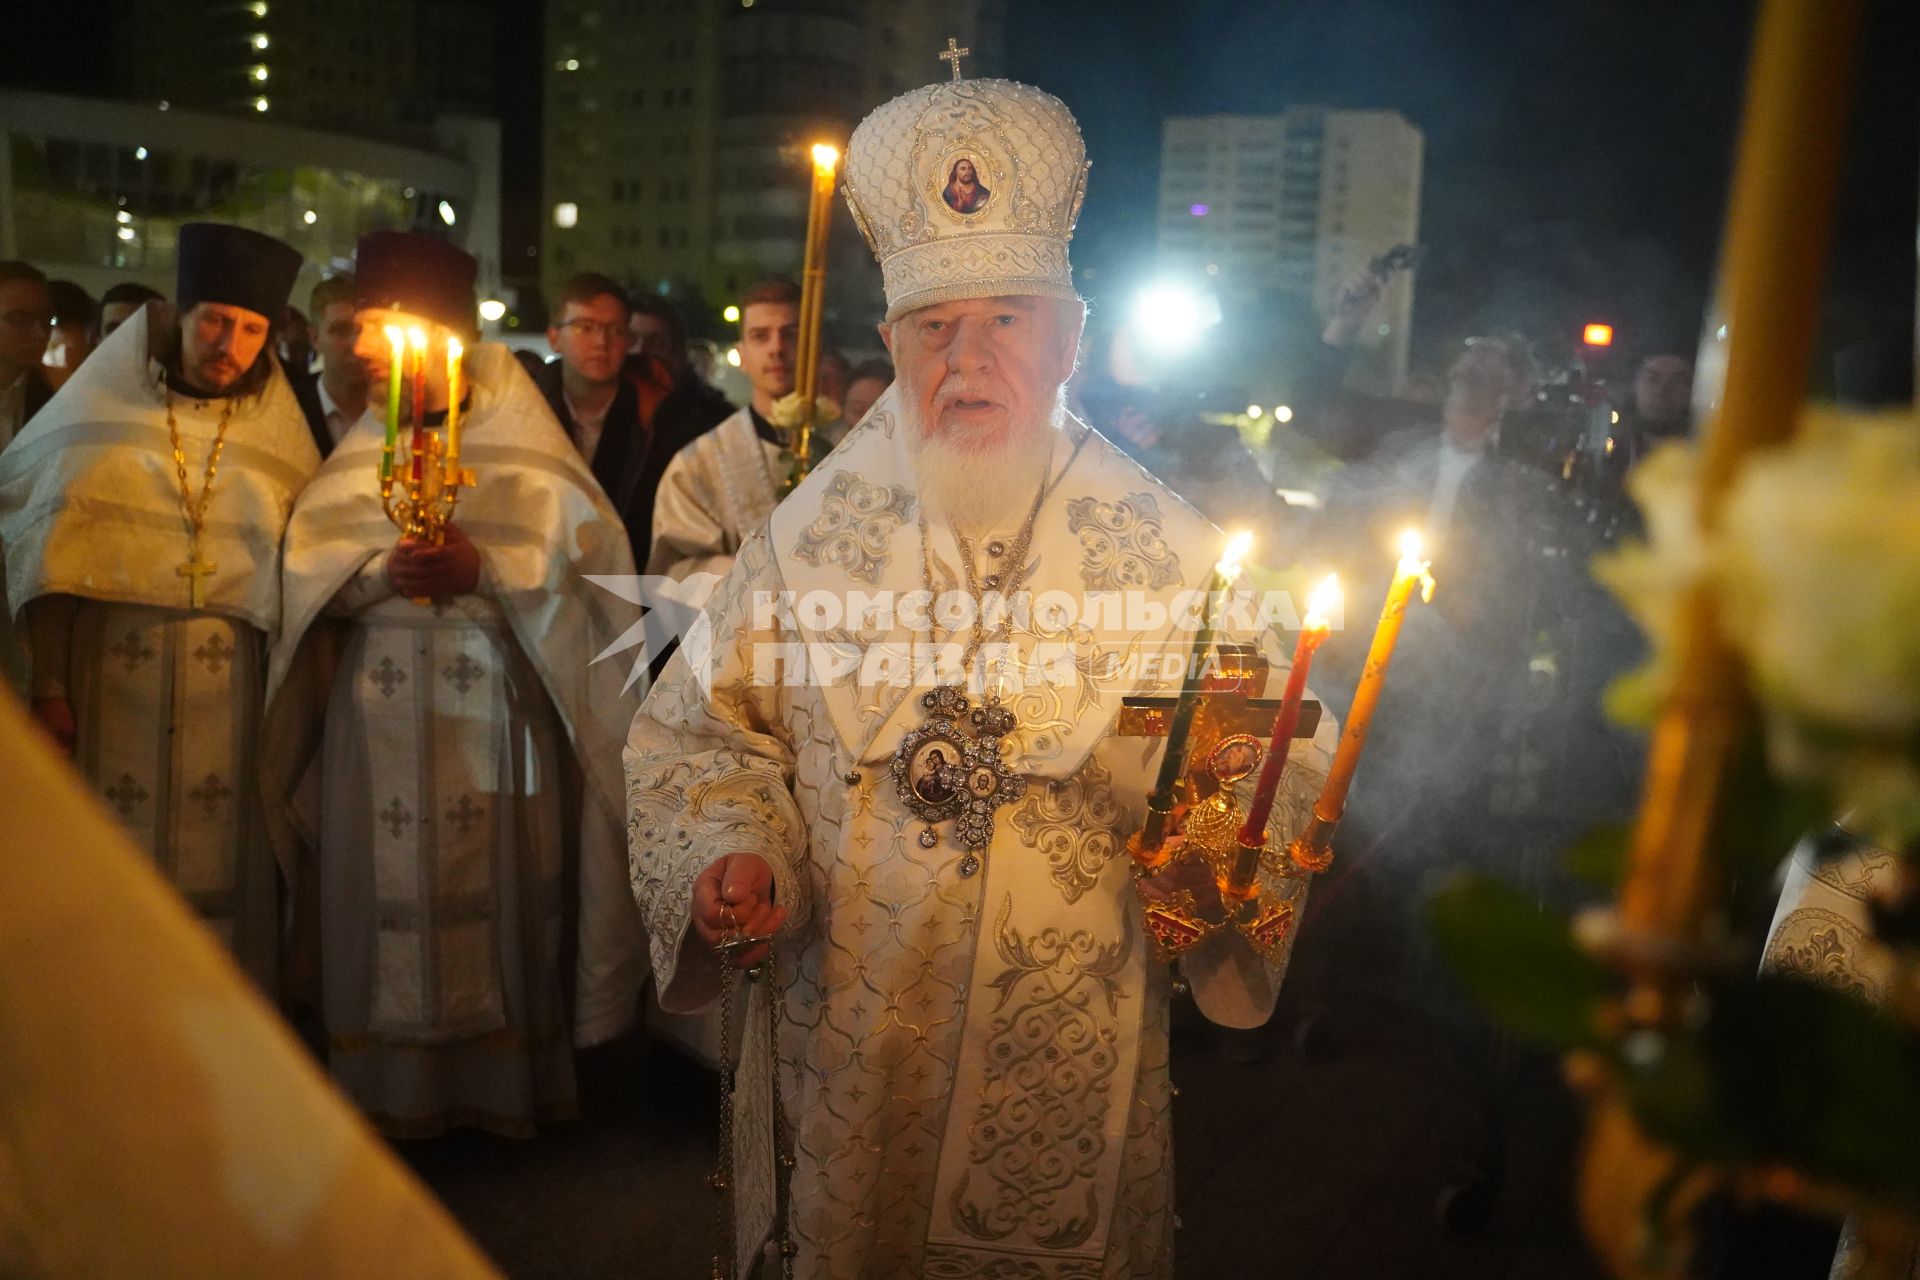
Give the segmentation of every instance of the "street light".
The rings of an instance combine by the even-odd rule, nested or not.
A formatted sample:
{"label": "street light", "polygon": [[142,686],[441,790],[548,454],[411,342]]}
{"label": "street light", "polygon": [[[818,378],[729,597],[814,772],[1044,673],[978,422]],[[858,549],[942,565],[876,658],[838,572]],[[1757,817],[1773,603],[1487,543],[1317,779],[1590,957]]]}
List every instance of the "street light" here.
{"label": "street light", "polygon": [[1193,348],[1207,331],[1221,322],[1221,313],[1217,299],[1177,283],[1162,283],[1146,287],[1137,297],[1131,313],[1132,327],[1149,349],[1161,354],[1177,354]]}
{"label": "street light", "polygon": [[263,113],[269,111],[269,99],[263,96],[255,99],[253,104],[256,112]]}
{"label": "street light", "polygon": [[483,321],[490,323],[496,323],[503,318],[506,313],[506,306],[504,302],[498,299],[488,298],[479,303],[479,313]]}
{"label": "street light", "polygon": [[455,225],[456,221],[455,211],[450,203],[444,199],[438,202],[439,215],[445,224],[450,227]]}
{"label": "street light", "polygon": [[303,213],[303,222],[309,226],[314,225],[317,221],[318,216],[316,210],[308,209]]}
{"label": "street light", "polygon": [[731,304],[723,309],[723,320],[728,323],[736,323],[740,320],[741,312],[739,306]]}
{"label": "street light", "polygon": [[574,202],[560,202],[554,206],[553,217],[556,227],[563,229],[569,229],[577,225],[578,217],[578,205]]}
{"label": "street light", "polygon": [[1293,419],[1294,413],[1290,406],[1283,404],[1275,409],[1274,414],[1276,421],[1280,423],[1288,423]]}

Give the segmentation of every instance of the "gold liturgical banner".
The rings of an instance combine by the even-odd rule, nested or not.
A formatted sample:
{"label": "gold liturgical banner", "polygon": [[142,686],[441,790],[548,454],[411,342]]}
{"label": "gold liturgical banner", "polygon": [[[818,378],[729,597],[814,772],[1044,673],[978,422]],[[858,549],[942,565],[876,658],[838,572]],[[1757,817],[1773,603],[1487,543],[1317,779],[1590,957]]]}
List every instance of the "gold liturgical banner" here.
{"label": "gold liturgical banner", "polygon": [[0,858],[6,889],[0,896],[0,1275],[82,1280],[164,1276],[309,1280],[384,1275],[467,1279],[497,1275],[442,1209],[342,1101],[216,942],[48,748],[11,695],[0,689]]}

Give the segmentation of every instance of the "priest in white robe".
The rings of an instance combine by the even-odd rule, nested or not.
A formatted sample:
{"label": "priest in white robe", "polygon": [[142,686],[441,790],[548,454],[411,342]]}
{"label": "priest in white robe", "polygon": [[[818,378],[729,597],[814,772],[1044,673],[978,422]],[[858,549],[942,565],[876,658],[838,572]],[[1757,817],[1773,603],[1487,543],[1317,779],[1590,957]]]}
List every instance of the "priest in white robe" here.
{"label": "priest in white robe", "polygon": [[359,352],[382,387],[391,365],[385,325],[430,333],[425,423],[441,425],[448,405],[446,338],[465,339],[460,462],[476,473],[439,545],[403,539],[383,509],[377,479],[385,426],[378,404],[350,430],[298,501],[286,537],[286,627],[272,667],[272,690],[297,707],[296,654],[338,648],[321,732],[307,736],[308,754],[277,769],[317,868],[321,970],[328,1067],[335,1080],[389,1137],[427,1137],[464,1124],[516,1137],[576,1112],[572,1046],[606,1040],[630,1024],[644,971],[644,942],[621,868],[619,742],[639,694],[622,694],[623,664],[594,661],[622,630],[590,575],[630,576],[634,570],[625,530],[531,381],[504,347],[473,343],[475,260],[431,237],[387,231],[362,238],[357,263]]}
{"label": "priest in white robe", "polygon": [[[800,292],[790,280],[770,279],[748,289],[740,298],[740,368],[753,390],[750,403],[680,449],[664,471],[653,511],[653,540],[646,572],[683,581],[696,574],[725,575],[746,536],[765,524],[793,467],[786,430],[774,424],[776,404],[795,389]],[[837,420],[815,431],[815,456],[832,448],[845,429]]]}
{"label": "priest in white robe", "polygon": [[[773,950],[775,978],[750,986],[732,1111],[734,1224],[716,1272],[744,1275],[767,1239],[786,1237],[797,1276],[1169,1276],[1173,1261],[1167,966],[1153,956],[1140,898],[1211,893],[1212,877],[1187,865],[1137,882],[1124,843],[1139,826],[1165,740],[1117,736],[1122,698],[1165,691],[1159,659],[1192,645],[1179,600],[1205,588],[1224,541],[1218,531],[1061,406],[1086,312],[1071,284],[1066,251],[1084,180],[1084,146],[1066,108],[1040,91],[1004,81],[958,81],[912,92],[879,108],[851,138],[847,199],[883,265],[889,310],[882,329],[899,381],[744,547],[632,726],[626,753],[631,874],[647,919],[663,1006],[688,1011],[715,1000],[723,973],[714,948],[735,930],[749,941],[730,962],[753,966]],[[1283,973],[1230,929],[1189,952],[1182,965],[1202,1012],[1228,1026],[1251,1027],[1269,1017]],[[1314,741],[1297,744],[1276,824],[1296,832],[1326,770],[1335,727],[1324,718]],[[971,159],[993,194],[965,215],[941,204],[942,177],[958,157]],[[790,1207],[778,1214],[776,1095],[791,1133]],[[994,622],[996,592],[1037,602]],[[965,697],[957,724],[935,725],[933,711]],[[779,994],[777,1044],[769,1043],[769,987]]]}
{"label": "priest in white robe", "polygon": [[[1763,972],[1821,984],[1874,1005],[1884,1005],[1897,987],[1898,962],[1891,948],[1877,938],[1872,904],[1898,900],[1905,862],[1900,855],[1836,826],[1802,841],[1792,855],[1763,956]],[[1867,1273],[1851,1219],[1844,1228],[1830,1280],[1863,1280]],[[1920,1280],[1920,1256],[1912,1256],[1896,1266],[1899,1277]]]}
{"label": "priest in white robe", "polygon": [[144,309],[114,332],[0,456],[0,544],[4,544],[8,597],[29,653],[32,709],[38,722],[70,755],[117,817],[267,992],[277,988],[280,892],[263,818],[258,772],[265,657],[281,616],[279,554],[289,510],[319,460],[293,394],[272,353],[272,332],[302,264],[297,252],[273,238],[240,227],[200,223],[180,228],[176,314],[160,305]]}

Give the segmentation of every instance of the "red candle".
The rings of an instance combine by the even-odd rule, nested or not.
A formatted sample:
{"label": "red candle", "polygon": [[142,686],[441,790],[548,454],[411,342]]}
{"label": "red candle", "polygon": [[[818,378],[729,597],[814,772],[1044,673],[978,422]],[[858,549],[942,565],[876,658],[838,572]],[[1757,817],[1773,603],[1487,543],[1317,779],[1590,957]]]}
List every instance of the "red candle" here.
{"label": "red candle", "polygon": [[426,440],[424,419],[425,415],[425,401],[427,336],[421,328],[413,328],[409,334],[414,363],[413,370],[411,456],[411,481],[417,487],[422,480]]}
{"label": "red candle", "polygon": [[1273,803],[1286,765],[1298,719],[1312,657],[1331,632],[1327,616],[1340,599],[1336,576],[1330,575],[1309,598],[1309,611],[1297,641],[1281,707],[1276,716],[1267,756],[1238,842],[1246,847],[1262,847]]}

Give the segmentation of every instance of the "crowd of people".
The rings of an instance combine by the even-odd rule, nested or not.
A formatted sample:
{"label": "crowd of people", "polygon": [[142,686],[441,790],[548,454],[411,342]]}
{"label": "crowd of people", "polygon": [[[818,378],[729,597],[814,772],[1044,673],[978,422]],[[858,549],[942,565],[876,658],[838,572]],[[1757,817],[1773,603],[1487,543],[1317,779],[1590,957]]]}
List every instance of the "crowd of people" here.
{"label": "crowd of people", "polygon": [[[763,280],[735,299],[748,403],[735,407],[699,374],[674,307],[594,272],[574,276],[550,299],[549,361],[477,340],[474,259],[435,236],[379,231],[293,309],[300,255],[261,233],[210,222],[183,226],[172,297],[124,283],[95,300],[21,262],[0,262],[0,538],[7,564],[0,647],[39,724],[247,970],[307,1033],[340,1085],[386,1134],[421,1138],[464,1124],[522,1136],[577,1107],[574,1050],[628,1034],[648,971],[667,1014],[711,1008],[721,964],[756,965],[786,936],[783,1023],[746,1060],[777,1064],[797,1214],[770,1227],[813,1274],[972,1274],[1023,1256],[1073,1255],[1101,1274],[1158,1274],[1170,1265],[1166,973],[1146,960],[1133,903],[1209,892],[1182,864],[1135,877],[1119,854],[1145,794],[1146,758],[1112,732],[1121,699],[1153,690],[1116,677],[1092,632],[1080,690],[1044,706],[966,684],[996,640],[977,623],[955,686],[905,700],[847,673],[774,689],[758,681],[760,654],[846,645],[847,634],[758,609],[756,596],[786,590],[1135,590],[1159,600],[1206,578],[1222,523],[1257,527],[1273,559],[1342,569],[1350,624],[1318,668],[1332,713],[1292,759],[1304,778],[1323,775],[1398,528],[1411,520],[1430,536],[1445,590],[1411,619],[1357,821],[1381,845],[1436,866],[1472,856],[1489,826],[1569,813],[1542,776],[1579,776],[1582,799],[1625,794],[1636,766],[1604,736],[1575,732],[1632,641],[1600,645],[1553,477],[1502,450],[1502,425],[1532,401],[1533,361],[1517,334],[1481,336],[1460,350],[1439,406],[1366,400],[1343,387],[1344,354],[1384,281],[1363,275],[1342,296],[1296,398],[1296,433],[1346,464],[1314,506],[1288,505],[1281,477],[1230,428],[1156,412],[1127,376],[1124,349],[1082,359],[1084,312],[1066,268],[1080,162],[1041,169],[1016,216],[965,156],[899,182],[902,130],[936,130],[958,94],[984,94],[1051,153],[1084,154],[1065,109],[1025,86],[978,80],[916,90],[870,116],[849,146],[848,193],[888,281],[880,335],[893,363],[821,355],[818,387],[842,412],[819,433],[833,453],[796,489],[778,403],[795,390],[801,294],[788,280]],[[645,703],[613,662],[624,627],[600,585],[641,575],[718,582],[699,659],[656,660]],[[459,461],[476,474],[437,537],[396,530],[382,489],[396,422],[460,425]],[[1202,1011],[1229,1028],[1265,1022],[1286,964],[1247,952],[1229,931],[1184,966]],[[1624,458],[1685,429],[1685,358],[1651,354],[1618,433]],[[388,325],[422,329],[426,354],[399,410]],[[971,267],[1023,238],[1045,242],[1038,266]],[[1034,1181],[1027,1142],[1058,1144],[1068,1177]],[[1042,1017],[1009,1024],[966,993],[991,989]],[[942,752],[937,790],[912,776],[921,741]],[[1045,1124],[1022,1127],[1021,1090],[1051,1099]],[[1543,770],[1542,742],[1587,756]]]}

